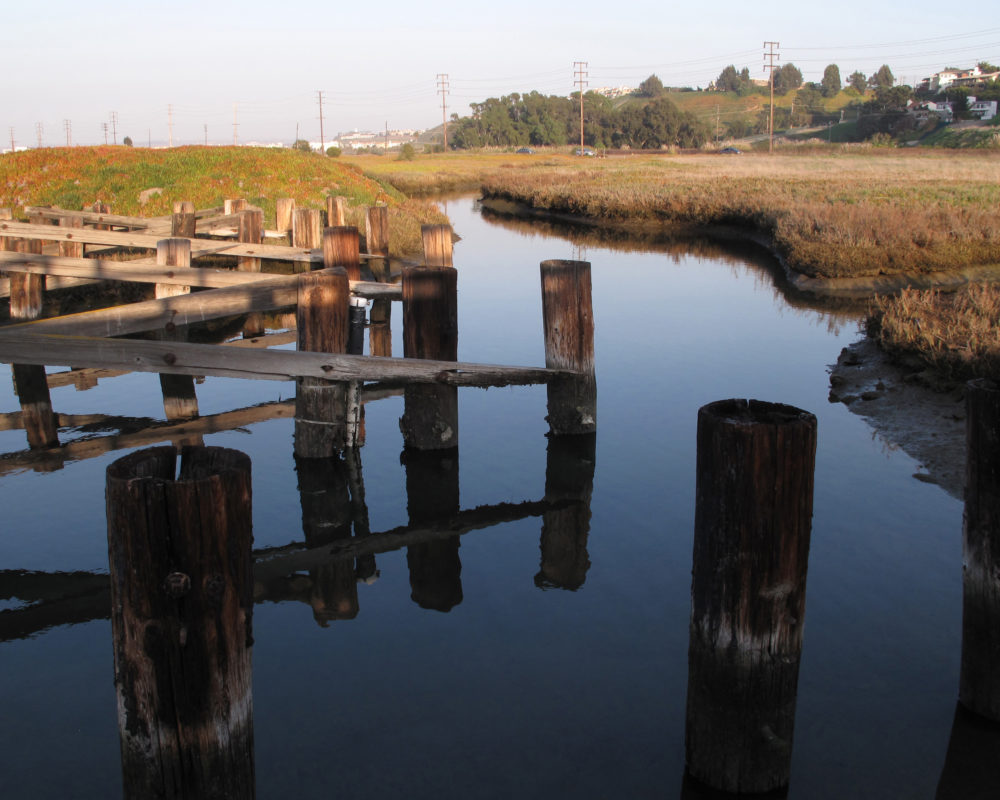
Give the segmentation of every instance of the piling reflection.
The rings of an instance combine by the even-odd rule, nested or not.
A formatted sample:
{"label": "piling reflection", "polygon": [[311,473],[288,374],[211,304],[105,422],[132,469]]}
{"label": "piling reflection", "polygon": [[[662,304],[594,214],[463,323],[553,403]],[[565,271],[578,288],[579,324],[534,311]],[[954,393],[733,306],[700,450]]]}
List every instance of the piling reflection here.
{"label": "piling reflection", "polygon": [[[407,508],[410,527],[439,523],[457,515],[460,509],[458,447],[442,450],[419,450],[412,448],[405,449],[400,457],[406,471]],[[455,535],[418,542],[407,547],[407,565],[409,570],[412,600],[423,608],[447,612],[462,602],[461,562],[459,557],[460,537]]]}
{"label": "piling reflection", "polygon": [[545,500],[558,506],[544,513],[540,544],[541,556],[540,568],[534,579],[535,585],[542,589],[555,588],[575,591],[584,584],[590,564],[587,547],[591,515],[590,499],[592,495],[596,458],[596,434],[584,434],[575,436],[550,437],[548,441],[545,486]]}

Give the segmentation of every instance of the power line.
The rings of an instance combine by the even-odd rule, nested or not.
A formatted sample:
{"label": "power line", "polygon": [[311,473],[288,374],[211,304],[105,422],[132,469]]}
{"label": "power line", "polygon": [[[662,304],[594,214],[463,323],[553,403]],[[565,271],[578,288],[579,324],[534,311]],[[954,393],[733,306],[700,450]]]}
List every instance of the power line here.
{"label": "power line", "polygon": [[440,73],[436,75],[437,85],[437,92],[441,97],[444,144],[444,151],[448,152],[447,119],[447,96],[450,92],[449,75],[445,73]]}
{"label": "power line", "polygon": [[587,86],[587,72],[588,62],[576,61],[574,64],[574,84],[579,86],[580,101],[579,105],[580,123],[580,142],[581,156],[584,146],[584,87]]}

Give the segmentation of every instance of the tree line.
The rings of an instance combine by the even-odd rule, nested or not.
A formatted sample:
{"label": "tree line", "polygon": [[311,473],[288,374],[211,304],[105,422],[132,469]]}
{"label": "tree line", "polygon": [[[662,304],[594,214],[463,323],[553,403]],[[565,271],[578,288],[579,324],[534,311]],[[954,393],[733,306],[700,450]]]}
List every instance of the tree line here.
{"label": "tree line", "polygon": [[[580,98],[578,92],[568,97],[542,94],[532,90],[525,94],[516,93],[471,104],[472,114],[466,117],[453,116],[449,128],[449,146],[458,149],[488,147],[557,146],[580,142]],[[693,115],[679,110],[665,95],[666,91],[658,79],[642,82],[651,99],[645,103],[629,103],[619,108],[607,97],[592,91],[583,95],[584,145],[597,148],[659,149],[669,147],[698,148],[712,136],[709,127]]]}

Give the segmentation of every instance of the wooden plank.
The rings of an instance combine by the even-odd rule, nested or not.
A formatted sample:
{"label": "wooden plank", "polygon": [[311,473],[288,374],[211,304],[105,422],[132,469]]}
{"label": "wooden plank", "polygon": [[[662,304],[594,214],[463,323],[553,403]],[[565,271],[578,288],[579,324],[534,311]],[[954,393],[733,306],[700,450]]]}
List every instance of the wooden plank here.
{"label": "wooden plank", "polygon": [[119,368],[147,372],[281,380],[303,377],[321,378],[333,381],[376,381],[388,384],[422,383],[461,386],[499,386],[544,383],[563,373],[542,368],[495,365],[420,359],[385,358],[335,354],[223,347],[203,344],[58,335],[33,333],[27,325],[5,328],[0,335],[0,363],[71,365],[81,367]]}
{"label": "wooden plank", "polygon": [[[84,415],[76,415],[56,414],[57,427],[75,427],[103,422],[108,419],[107,415],[94,414]],[[24,428],[24,419],[21,411],[0,413],[0,430],[19,430]]]}
{"label": "wooden plank", "polygon": [[25,214],[33,214],[45,219],[58,220],[69,217],[81,218],[85,224],[104,224],[143,229],[152,223],[166,220],[169,226],[170,217],[135,217],[94,212],[90,211],[76,211],[56,208],[27,206],[25,210]]}

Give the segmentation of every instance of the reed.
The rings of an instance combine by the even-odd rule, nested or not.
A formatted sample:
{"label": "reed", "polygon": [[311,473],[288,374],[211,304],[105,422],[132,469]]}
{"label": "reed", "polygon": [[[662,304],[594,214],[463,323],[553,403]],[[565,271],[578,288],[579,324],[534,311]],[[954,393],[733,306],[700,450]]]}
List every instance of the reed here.
{"label": "reed", "polygon": [[963,380],[980,377],[1000,379],[1000,287],[987,284],[972,284],[952,294],[936,290],[905,290],[897,296],[875,297],[868,320],[868,331],[886,351],[898,357],[914,357],[949,378]]}

